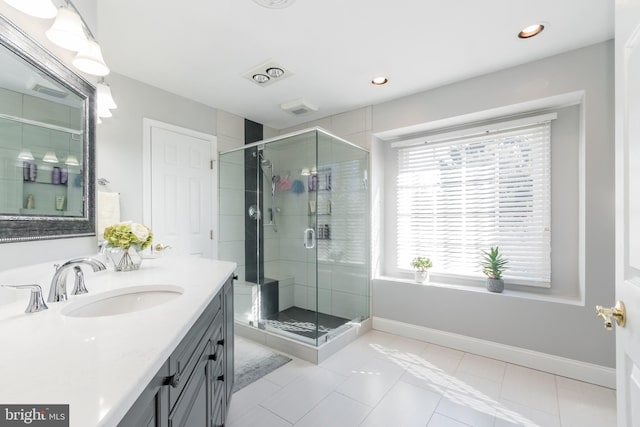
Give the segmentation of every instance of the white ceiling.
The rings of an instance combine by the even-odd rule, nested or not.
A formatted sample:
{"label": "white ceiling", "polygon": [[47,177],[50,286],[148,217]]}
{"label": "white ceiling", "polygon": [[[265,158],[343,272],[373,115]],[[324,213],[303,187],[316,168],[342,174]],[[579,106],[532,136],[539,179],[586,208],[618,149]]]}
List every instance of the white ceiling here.
{"label": "white ceiling", "polygon": [[[134,0],[99,0],[97,9],[98,37],[106,61],[113,71],[203,103],[279,129],[360,107],[385,101],[614,38],[613,2],[608,0],[397,0],[389,2],[378,0],[297,0],[287,9],[266,9],[249,0]],[[261,88],[242,77],[247,70],[269,60],[275,60],[295,75],[274,84]],[[279,104],[302,97],[319,108],[318,112],[295,116],[280,110]],[[536,38],[521,40],[515,36],[522,27],[542,21],[548,24],[546,30]],[[388,75],[390,82],[384,86],[371,86],[370,79],[379,74]]]}

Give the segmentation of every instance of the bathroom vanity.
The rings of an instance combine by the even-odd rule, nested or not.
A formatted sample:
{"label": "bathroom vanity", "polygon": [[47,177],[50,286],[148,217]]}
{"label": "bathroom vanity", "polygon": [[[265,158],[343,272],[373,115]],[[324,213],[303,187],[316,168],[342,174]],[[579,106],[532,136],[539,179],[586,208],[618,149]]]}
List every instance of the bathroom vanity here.
{"label": "bathroom vanity", "polygon": [[[167,256],[159,259],[144,260],[140,270],[123,273],[110,271],[86,272],[85,279],[89,294],[72,296],[65,302],[48,303],[49,309],[33,314],[23,313],[30,295],[27,291],[2,291],[18,293],[17,301],[0,306],[0,341],[3,349],[0,353],[0,374],[5,385],[0,390],[0,403],[5,404],[69,404],[70,427],[103,426],[223,426],[233,384],[233,297],[234,263],[189,257]],[[52,263],[0,272],[0,283],[39,283],[46,294],[53,272]]]}
{"label": "bathroom vanity", "polygon": [[229,277],[197,321],[146,387],[118,425],[122,427],[157,426],[223,426],[230,400],[234,374],[233,351],[233,277]]}

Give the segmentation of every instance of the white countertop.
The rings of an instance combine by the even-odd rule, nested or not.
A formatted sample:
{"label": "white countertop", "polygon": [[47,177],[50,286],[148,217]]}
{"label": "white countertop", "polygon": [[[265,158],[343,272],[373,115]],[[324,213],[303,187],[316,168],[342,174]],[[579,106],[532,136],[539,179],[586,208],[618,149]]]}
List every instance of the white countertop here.
{"label": "white countertop", "polygon": [[[125,272],[105,271],[94,273],[89,266],[83,267],[88,294],[70,297],[68,302],[48,303],[49,310],[31,314],[24,313],[29,299],[29,291],[17,291],[21,297],[17,301],[0,306],[0,404],[70,404],[70,427],[115,426],[135,401],[141,392],[179,343],[236,267],[236,263],[189,257],[167,256],[159,259],[145,259],[139,271]],[[94,297],[102,292],[136,285],[176,285],[184,288],[184,293],[173,300],[142,311],[105,317],[80,318],[64,316],[61,311],[65,306],[83,298]],[[53,272],[52,262],[8,271],[0,272],[0,284],[41,284],[46,301]],[[73,274],[69,274],[68,291],[73,287]]]}

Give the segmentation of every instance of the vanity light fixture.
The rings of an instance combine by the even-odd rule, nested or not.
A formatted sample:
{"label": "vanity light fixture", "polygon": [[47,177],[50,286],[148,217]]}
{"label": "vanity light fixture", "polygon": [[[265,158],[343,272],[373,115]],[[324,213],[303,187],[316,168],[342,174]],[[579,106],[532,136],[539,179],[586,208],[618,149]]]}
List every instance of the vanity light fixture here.
{"label": "vanity light fixture", "polygon": [[58,163],[59,161],[55,152],[53,151],[48,151],[43,158],[43,162],[52,163]]}
{"label": "vanity light fixture", "polygon": [[112,96],[111,90],[109,85],[104,81],[104,78],[99,80],[97,87],[97,97],[98,109],[116,109],[117,106]]}
{"label": "vanity light fixture", "polygon": [[66,159],[65,162],[66,165],[71,166],[78,166],[80,165],[78,160],[76,156],[72,154],[69,154]]}
{"label": "vanity light fixture", "polygon": [[31,16],[44,19],[50,19],[56,17],[57,9],[51,0],[5,0],[6,3],[20,11]]}
{"label": "vanity light fixture", "polygon": [[71,63],[79,70],[91,75],[100,76],[108,75],[110,71],[103,59],[101,49],[97,42],[93,39],[90,39],[86,48],[78,52],[78,53]]}
{"label": "vanity light fixture", "polygon": [[59,10],[55,21],[53,25],[46,33],[49,40],[59,46],[72,51],[78,52],[72,62],[77,69],[85,73],[98,76],[106,76],[110,71],[102,56],[101,48],[96,41],[93,34],[75,6],[70,0],[66,0],[66,6],[62,6]]}
{"label": "vanity light fixture", "polygon": [[108,118],[112,117],[112,115],[111,111],[107,108],[101,108],[101,106],[99,104],[98,107],[97,112],[98,118]]}
{"label": "vanity light fixture", "polygon": [[65,49],[77,52],[86,48],[89,42],[84,32],[82,19],[78,13],[70,6],[63,6],[58,9],[56,19],[50,29],[45,32],[48,39],[55,44]]}
{"label": "vanity light fixture", "polygon": [[387,83],[388,83],[388,78],[384,76],[377,76],[372,79],[371,82],[374,85],[383,85]]}
{"label": "vanity light fixture", "polygon": [[29,149],[25,148],[23,148],[20,152],[18,156],[18,159],[23,160],[27,160],[32,161],[35,159],[32,153]]}
{"label": "vanity light fixture", "polygon": [[526,27],[519,32],[518,37],[522,39],[525,39],[533,37],[537,35],[542,32],[545,28],[545,25],[544,25],[540,23],[532,25]]}
{"label": "vanity light fixture", "polygon": [[305,168],[307,167],[303,168],[302,167],[300,174],[302,176],[308,176],[310,175],[310,171],[309,168]]}

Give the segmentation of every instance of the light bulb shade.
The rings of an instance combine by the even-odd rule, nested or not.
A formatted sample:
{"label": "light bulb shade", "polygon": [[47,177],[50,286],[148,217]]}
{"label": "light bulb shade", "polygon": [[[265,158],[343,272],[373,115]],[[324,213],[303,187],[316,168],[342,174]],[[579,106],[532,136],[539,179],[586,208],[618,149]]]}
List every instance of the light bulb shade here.
{"label": "light bulb shade", "polygon": [[5,0],[6,3],[20,11],[31,16],[44,19],[50,19],[55,17],[57,13],[57,9],[51,0]]}
{"label": "light bulb shade", "polygon": [[106,76],[110,71],[103,59],[100,46],[93,40],[89,40],[87,48],[79,52],[73,60],[73,65],[79,70],[88,74],[99,76]]}
{"label": "light bulb shade", "polygon": [[99,104],[98,107],[97,112],[98,118],[108,118],[112,117],[112,115],[111,111],[107,108],[101,108],[101,106]]}
{"label": "light bulb shade", "polygon": [[45,155],[42,160],[45,162],[50,163],[58,163],[59,161],[56,154],[52,151],[48,151]]}
{"label": "light bulb shade", "polygon": [[69,154],[66,159],[65,162],[66,165],[73,166],[78,166],[80,165],[78,160],[76,156],[72,154]]}
{"label": "light bulb shade", "polygon": [[308,176],[310,175],[310,171],[309,168],[302,168],[301,172],[300,173],[301,176]]}
{"label": "light bulb shade", "polygon": [[46,35],[49,40],[60,47],[77,52],[87,48],[89,41],[85,34],[82,20],[78,14],[69,7],[61,7],[58,11],[56,19],[54,23],[50,29],[46,31]]}
{"label": "light bulb shade", "polygon": [[32,153],[29,149],[24,148],[24,149],[21,150],[18,156],[18,159],[25,160],[34,160],[34,157]]}
{"label": "light bulb shade", "polygon": [[110,88],[107,84],[103,83],[97,83],[97,95],[98,109],[116,109],[117,107],[112,96]]}

